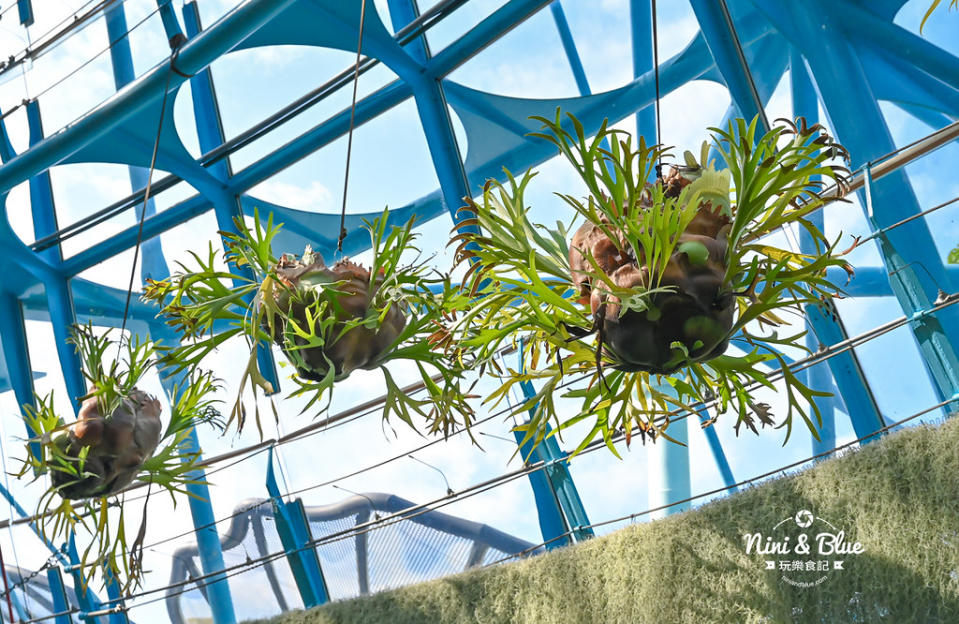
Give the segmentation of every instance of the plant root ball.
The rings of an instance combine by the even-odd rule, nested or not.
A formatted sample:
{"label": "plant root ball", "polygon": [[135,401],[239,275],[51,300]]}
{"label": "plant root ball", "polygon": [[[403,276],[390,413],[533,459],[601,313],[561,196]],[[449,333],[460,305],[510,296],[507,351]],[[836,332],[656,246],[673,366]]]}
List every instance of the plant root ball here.
{"label": "plant root ball", "polygon": [[[357,369],[375,369],[381,364],[382,358],[392,347],[406,326],[405,307],[394,302],[380,319],[347,328],[347,322],[366,318],[382,279],[372,280],[369,270],[345,258],[328,267],[320,255],[307,248],[301,259],[287,253],[277,263],[276,274],[286,287],[274,289],[275,300],[281,314],[276,316],[272,334],[274,342],[280,346],[301,377],[308,380],[321,381],[326,377],[332,363],[335,380],[341,380]],[[301,328],[308,328],[307,311],[325,300],[328,304],[327,310],[336,316],[331,328],[323,332],[321,345],[310,345],[307,339],[285,330],[285,314]]]}
{"label": "plant root ball", "polygon": [[[615,368],[629,372],[671,373],[690,361],[704,361],[722,354],[727,349],[735,312],[735,299],[725,285],[727,242],[730,219],[707,201],[700,203],[699,211],[679,237],[677,246],[659,280],[658,287],[672,287],[673,292],[653,294],[649,300],[649,309],[641,311],[631,309],[623,312],[621,302],[598,285],[594,288],[589,275],[595,271],[584,253],[591,254],[597,266],[617,287],[637,290],[651,287],[649,267],[643,257],[637,258],[622,234],[609,224],[604,223],[606,229],[612,229],[613,240],[596,224],[585,222],[573,235],[569,254],[572,280],[584,303],[589,303],[597,327],[601,329],[604,352],[615,360]],[[689,182],[674,168],[663,182],[667,196],[676,197]],[[673,345],[676,341],[684,345],[689,355],[688,359]]]}
{"label": "plant root ball", "polygon": [[[108,416],[101,415],[97,397],[87,398],[81,405],[78,419],[67,432],[56,437],[52,442],[69,458],[69,462],[79,475],[56,469],[51,470],[52,483],[62,497],[73,500],[107,496],[119,492],[136,478],[144,462],[152,456],[160,440],[162,425],[160,420],[161,406],[158,400],[147,393],[134,388]],[[82,449],[88,449],[85,459],[80,460]]]}

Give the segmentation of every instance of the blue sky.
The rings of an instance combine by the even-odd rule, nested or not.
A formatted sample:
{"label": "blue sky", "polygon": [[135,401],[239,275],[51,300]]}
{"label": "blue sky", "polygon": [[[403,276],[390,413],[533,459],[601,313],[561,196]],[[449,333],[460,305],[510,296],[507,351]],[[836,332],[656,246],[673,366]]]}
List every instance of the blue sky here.
{"label": "blue sky", "polygon": [[[212,64],[227,135],[232,137],[352,63],[351,53],[289,46],[231,54]],[[366,212],[404,204],[434,190],[438,184],[413,103],[408,101],[355,131],[348,210]],[[576,96],[576,88],[548,11],[542,11],[452,74],[451,79],[476,89],[520,97]],[[417,447],[425,441],[400,423],[394,430],[375,415],[285,445],[279,454],[287,491],[304,488]],[[564,5],[594,92],[615,88],[631,80],[627,0],[567,0]],[[887,420],[902,418],[935,402],[911,335],[903,328],[856,350]],[[576,458],[572,470],[591,520],[599,521],[646,509],[650,447],[636,445],[619,460],[604,452]],[[345,140],[338,140],[253,189],[251,194],[276,203],[319,212],[337,212],[342,198]],[[100,19],[25,70],[0,76],[0,111],[44,90],[107,46],[106,28]],[[126,167],[112,165],[71,165],[53,168],[52,178],[61,226],[68,224],[130,193]],[[695,149],[730,104],[724,87],[696,81],[662,98],[664,138],[680,149]],[[481,437],[482,450],[457,437],[415,454],[443,470],[454,491],[518,466],[511,443]],[[446,507],[443,511],[488,524],[536,543],[541,540],[528,481],[522,479]],[[784,449],[781,430],[735,438],[730,420],[721,418],[716,428],[737,478],[746,478],[810,454],[809,438],[800,428]],[[48,135],[110,96],[113,84],[108,55],[102,54],[68,80],[53,87],[40,98]],[[350,490],[391,492],[420,503],[445,494],[445,484],[438,474],[413,460],[402,459],[341,483]],[[260,454],[211,476],[216,517],[226,517],[241,499],[266,496],[263,480],[265,456]],[[908,167],[923,208],[957,195],[959,184],[948,175],[959,155],[954,143]],[[138,75],[166,58],[167,48],[153,0],[126,0],[128,24],[147,20],[130,35]],[[553,191],[579,192],[569,167],[555,159],[543,165],[528,198],[537,217],[549,221],[570,216]],[[347,89],[232,157],[237,170],[349,104]],[[698,29],[687,1],[661,3],[660,53],[663,60],[682,49]],[[48,373],[36,389],[65,397],[50,326],[30,321],[28,331],[34,369]],[[892,298],[839,301],[845,324],[852,336],[902,314]],[[473,0],[429,33],[432,48],[438,50],[498,7],[504,0]],[[205,246],[217,229],[209,213],[163,236],[167,261],[184,260],[186,250]],[[157,496],[151,503],[148,543],[189,530],[185,501],[176,508]],[[695,425],[689,430],[693,494],[721,485],[702,434]],[[37,567],[47,558],[44,550],[24,527],[0,533],[0,545],[25,567]],[[12,393],[0,394],[0,417],[8,472],[23,453],[17,438],[23,431]],[[359,372],[336,388],[333,412],[381,393],[379,373]],[[828,234],[862,235],[869,230],[856,203],[831,207],[826,214]],[[424,249],[440,268],[449,265],[445,247],[451,222],[445,215],[422,227]],[[163,585],[168,577],[170,553],[190,540],[185,537],[147,550],[148,588]],[[125,253],[86,272],[82,277],[125,289],[133,254]],[[29,35],[32,39],[77,9],[83,0],[43,1]],[[11,191],[7,215],[25,242],[33,241],[26,184]],[[925,38],[957,54],[959,43],[952,35],[959,15],[942,10],[925,29]],[[889,104],[882,107],[898,146],[931,131]],[[191,115],[189,86],[182,88],[175,104],[178,130],[188,151],[200,155]],[[134,222],[127,213],[64,245],[67,256],[102,240]],[[959,239],[954,213],[946,209],[928,219],[941,256]],[[0,58],[22,49],[28,36],[9,13],[0,22]],[[207,430],[201,434],[206,453],[215,454],[258,441],[252,427],[240,436],[219,437]],[[276,398],[282,421],[268,437],[310,424],[311,414],[299,415],[300,403]],[[243,347],[239,343],[217,353],[212,366],[229,382],[237,378]],[[5,120],[16,150],[26,147],[26,121],[21,109]],[[225,0],[198,0],[204,24],[209,26],[235,3]],[[360,78],[360,96],[392,80],[394,75],[382,65]],[[787,78],[767,106],[769,118],[790,116]],[[347,494],[325,486],[303,494],[306,505],[332,504]],[[927,1],[913,0],[899,14],[896,22],[915,31]],[[11,490],[31,510],[40,486],[12,481]],[[184,183],[156,198],[161,210],[193,194]],[[874,246],[857,249],[852,261],[859,266],[880,265]],[[155,604],[133,612],[137,621],[163,621],[165,612]],[[837,414],[837,436],[840,442],[852,437],[847,418]],[[508,423],[495,420],[480,430],[508,436]],[[384,23],[390,24],[384,1],[376,0]],[[149,389],[160,394],[159,382],[152,378]],[[628,118],[620,126],[633,131],[635,122]]]}

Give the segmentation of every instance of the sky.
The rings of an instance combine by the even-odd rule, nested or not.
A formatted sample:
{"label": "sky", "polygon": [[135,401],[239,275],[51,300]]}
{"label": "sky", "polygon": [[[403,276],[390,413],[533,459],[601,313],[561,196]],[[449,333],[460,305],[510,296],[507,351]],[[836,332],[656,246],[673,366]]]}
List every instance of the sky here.
{"label": "sky", "polygon": [[[418,503],[445,495],[447,484],[437,471],[404,456],[428,441],[401,424],[386,424],[375,414],[283,445],[277,453],[283,491],[300,491],[307,507],[337,503],[356,491],[393,493]],[[343,51],[284,46],[231,53],[212,64],[226,135],[231,138],[351,64],[353,55]],[[413,102],[407,101],[356,130],[347,205],[352,213],[405,205],[439,186]],[[46,134],[52,134],[110,96],[114,90],[104,22],[99,19],[29,66],[0,75],[0,110],[5,111],[39,93]],[[541,11],[455,71],[450,80],[496,94],[533,98],[577,95],[575,83],[548,10]],[[635,444],[618,459],[603,451],[577,457],[570,468],[591,521],[598,522],[647,509],[657,448]],[[594,93],[624,85],[632,78],[627,0],[567,1],[563,3]],[[936,402],[909,331],[902,328],[856,349],[885,418],[895,421]],[[336,213],[341,203],[346,139],[337,140],[251,190],[257,198],[303,210]],[[510,436],[508,420],[495,419],[480,428],[479,449],[461,435],[415,452],[415,458],[439,468],[452,489],[459,490],[520,466],[512,443],[492,436]],[[50,173],[61,227],[130,194],[126,167],[99,164],[57,166]],[[723,86],[698,80],[662,98],[662,132],[668,144],[696,151],[731,102]],[[529,483],[524,478],[444,507],[444,512],[490,525],[534,543],[542,542]],[[799,426],[785,447],[781,429],[736,437],[730,419],[720,419],[716,427],[736,479],[745,479],[811,454],[809,436]],[[150,502],[146,560],[148,589],[166,584],[173,551],[190,543],[186,502],[154,497]],[[214,516],[226,519],[241,500],[267,497],[263,484],[266,455],[261,452],[210,474]],[[136,73],[141,74],[166,58],[168,47],[152,0],[126,0]],[[944,174],[959,157],[959,148],[953,143],[907,168],[923,208],[959,195],[959,183]],[[571,216],[553,192],[581,193],[569,167],[556,158],[542,165],[528,197],[534,218],[547,222]],[[79,9],[84,0],[44,0],[29,31],[19,26],[12,11],[0,18],[0,58],[13,54]],[[344,90],[231,157],[237,171],[349,104],[349,90]],[[47,374],[36,382],[37,393],[66,397],[50,324],[30,321],[27,326],[33,369]],[[687,1],[660,3],[660,57],[665,60],[680,51],[698,31]],[[879,298],[838,301],[848,333],[854,335],[902,315],[896,300]],[[501,0],[472,0],[428,33],[432,50],[440,50],[505,2]],[[185,260],[187,250],[206,247],[218,228],[208,212],[161,238],[168,263]],[[688,431],[692,493],[706,492],[723,484],[698,425]],[[23,452],[23,427],[12,391],[0,395],[0,421],[6,472],[14,471]],[[0,547],[8,558],[31,570],[41,565],[48,555],[26,527],[0,532]],[[382,392],[380,373],[359,371],[336,388],[331,409],[335,413]],[[826,210],[827,235],[848,238],[870,231],[855,200]],[[451,258],[444,246],[453,222],[445,214],[420,228],[424,249],[436,267],[447,267]],[[133,254],[129,251],[88,270],[80,277],[125,289]],[[10,192],[6,211],[13,227],[26,243],[34,241],[26,183]],[[135,216],[130,211],[66,242],[67,257],[132,225]],[[890,104],[881,105],[897,146],[913,141],[931,130]],[[192,119],[189,85],[182,87],[174,104],[177,129],[189,153],[200,154]],[[302,401],[274,397],[282,419],[265,433],[271,437],[311,424],[313,413],[300,414]],[[952,37],[959,15],[941,10],[923,32],[929,41],[959,54],[959,41]],[[230,401],[244,345],[235,343],[216,353],[210,365],[229,385],[222,398]],[[252,426],[239,435],[200,431],[208,457],[259,441]],[[940,255],[944,256],[959,238],[954,212],[947,209],[928,217]],[[766,108],[769,119],[791,116],[787,74]],[[26,118],[21,108],[5,119],[16,151],[27,147]],[[8,487],[28,510],[33,509],[42,486],[8,479]],[[204,26],[212,24],[236,3],[226,0],[198,0]],[[360,97],[396,78],[380,65],[360,78]],[[927,1],[913,0],[898,14],[897,23],[915,32]],[[156,197],[160,211],[194,194],[184,182]],[[162,602],[135,608],[130,617],[141,622],[166,621]],[[255,611],[252,584],[236,578],[233,593],[244,598],[245,616],[268,614]],[[344,489],[317,485],[395,455],[398,460],[337,483]],[[874,246],[863,246],[850,258],[856,266],[880,266]],[[853,439],[847,416],[837,413],[837,442]],[[463,155],[470,151],[460,123],[454,119]],[[385,0],[375,0],[383,22],[390,26]],[[150,377],[145,389],[161,395],[159,380]],[[575,445],[579,431],[573,430],[561,446]],[[139,517],[139,501],[129,502],[130,517]],[[629,117],[618,125],[633,132],[634,120]],[[16,515],[0,503],[0,518]],[[601,528],[600,534],[624,526],[618,523]],[[759,397],[777,406],[770,392]],[[481,395],[494,387],[484,380]]]}

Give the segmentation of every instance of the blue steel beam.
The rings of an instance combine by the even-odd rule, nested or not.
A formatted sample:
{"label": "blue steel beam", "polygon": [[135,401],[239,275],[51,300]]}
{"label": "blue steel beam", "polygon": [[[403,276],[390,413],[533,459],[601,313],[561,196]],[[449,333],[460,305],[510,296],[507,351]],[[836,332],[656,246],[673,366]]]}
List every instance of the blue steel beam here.
{"label": "blue steel beam", "polygon": [[[837,15],[841,14],[842,20],[837,26],[853,40],[871,47],[895,51],[896,56],[911,63],[915,68],[928,74],[948,85],[959,85],[959,59],[926,39],[903,28],[890,20],[881,18],[859,3],[846,0],[837,0],[831,4]],[[749,0],[755,2],[760,0]]]}
{"label": "blue steel beam", "polygon": [[[854,49],[840,34],[849,17],[835,12],[836,5],[816,0],[800,6],[788,3],[777,6],[755,0],[750,1],[803,53],[831,122],[839,138],[855,159],[853,166],[860,165],[895,150],[895,145]],[[926,221],[916,220],[891,232],[884,239],[883,259],[889,271],[892,288],[907,315],[920,311],[937,298],[937,288],[953,291],[953,287],[938,255]],[[955,396],[959,389],[956,355],[948,336],[959,336],[959,314],[949,309],[924,319],[924,323],[912,325],[912,329],[937,394],[943,400]],[[919,212],[918,202],[904,171],[900,170],[885,176],[874,185],[874,211],[875,227],[882,228]],[[902,269],[917,264],[922,265],[930,278],[923,283],[911,278],[911,272]],[[856,432],[864,437],[878,427],[870,426]],[[895,249],[895,257],[888,253]]]}
{"label": "blue steel beam", "polygon": [[55,624],[73,624],[72,619],[68,613],[70,607],[67,597],[66,591],[61,572],[59,568],[55,566],[47,569],[47,576],[50,589],[53,609],[53,613],[58,614],[53,617]]}
{"label": "blue steel beam", "polygon": [[[458,144],[454,132],[449,110],[440,80],[420,74],[410,74],[405,81],[411,88],[435,171],[439,180],[444,204],[456,224],[467,217],[458,210],[466,204],[463,199],[472,195]],[[402,28],[418,16],[414,0],[389,0],[391,19],[395,28]],[[420,44],[409,45],[404,49],[420,64],[428,63],[430,52],[423,36]],[[474,225],[463,231],[478,231]]]}
{"label": "blue steel beam", "polygon": [[[195,527],[202,527],[197,532],[197,541],[205,546],[200,551],[201,566],[206,574],[225,568],[220,542],[214,529],[212,538],[206,529],[214,517],[209,490],[205,483],[204,471],[198,471],[191,476],[199,483],[187,484],[187,490],[191,495],[189,502]],[[105,14],[109,40],[113,43],[110,49],[115,85],[118,90],[135,80],[132,52],[129,42],[124,5],[118,4],[110,7]],[[145,238],[142,243],[143,251],[141,258],[141,279],[163,279],[169,276],[169,269],[165,259],[159,237]],[[233,624],[235,620],[232,599],[228,583],[224,580],[210,585],[207,591],[215,624]],[[130,167],[129,171],[132,189],[144,188],[148,180],[148,171],[140,167]],[[168,25],[169,18],[164,18],[164,24],[171,39],[180,31],[174,15],[172,27]],[[145,218],[150,218],[157,213],[152,197],[143,208]],[[165,378],[164,383],[170,397],[175,397],[174,379]],[[199,452],[200,447],[196,429],[191,431],[190,445]],[[125,614],[111,614],[111,622],[115,617],[120,623],[126,618]],[[173,12],[168,2],[160,6]],[[182,375],[177,381],[184,383]]]}
{"label": "blue steel beam", "polygon": [[[652,33],[652,20],[650,4],[650,0],[630,0],[631,42],[634,79],[654,70],[654,55]],[[647,144],[654,144],[658,142],[656,127],[655,108],[652,103],[640,108],[636,115],[637,134],[646,139]]]}
{"label": "blue steel beam", "polygon": [[[69,343],[70,330],[77,322],[69,279],[58,276],[53,276],[44,282],[57,352],[69,398],[75,412],[80,408],[78,398],[86,394],[87,386],[82,371],[82,363],[73,345]],[[31,208],[35,237],[39,238],[54,233],[57,229],[56,213],[49,170],[45,170],[30,178],[29,184]],[[32,150],[44,140],[39,102],[32,100],[26,107],[29,131],[29,143]],[[63,259],[59,245],[40,253],[40,257],[53,265]],[[4,168],[14,161],[15,157]]]}
{"label": "blue steel beam", "polygon": [[[119,97],[111,98],[64,130],[35,145],[28,151],[17,156],[0,168],[0,192],[4,192],[51,166],[64,160],[98,137],[106,135],[154,100],[157,93],[161,93],[167,80],[169,69],[164,62],[143,76]],[[296,0],[247,0],[218,21],[217,28],[205,31],[184,45],[178,57],[177,66],[185,75],[199,71],[234,47]],[[186,78],[176,74],[170,80],[171,91],[179,86]]]}
{"label": "blue steel beam", "polygon": [[[259,183],[342,135],[348,130],[349,110],[339,113],[243,170],[229,181],[228,191],[239,193]],[[545,2],[511,0],[469,33],[439,53],[444,57],[442,64],[436,65],[437,56],[430,60],[435,74],[455,68],[502,34],[495,30],[497,26],[509,28],[527,17]],[[83,251],[66,261],[64,269],[68,275],[73,275],[133,245],[136,239],[136,227],[131,227],[115,235],[95,248]],[[358,102],[356,117],[358,125],[389,109],[410,96],[410,87],[401,81],[396,81]],[[155,236],[209,209],[205,199],[197,197],[161,213],[144,223],[144,238]],[[696,78],[708,70],[705,57],[693,49],[680,54],[681,63],[667,63],[663,68],[664,93],[687,81]]]}
{"label": "blue steel beam", "polygon": [[[207,153],[221,146],[225,139],[210,68],[207,67],[190,79],[194,115],[201,151]],[[234,234],[238,233],[234,219],[242,215],[237,195],[224,192],[213,196],[207,192],[206,196],[212,201],[214,213],[219,231]],[[262,344],[257,353],[258,364],[260,371],[271,385],[274,392],[280,392],[280,378],[269,344]],[[188,35],[192,40],[203,31],[198,8],[195,2],[185,3],[182,9]],[[215,179],[226,184],[230,178],[229,159],[223,159],[208,169]],[[253,275],[249,267],[241,267],[231,264],[231,269],[237,274],[251,279]],[[221,242],[226,253],[227,250],[226,239],[221,236]],[[249,299],[253,298],[252,292]]]}
{"label": "blue steel beam", "polygon": [[[32,372],[21,303],[14,295],[0,290],[0,344],[10,379],[10,385],[14,391],[17,403],[23,413],[25,406],[34,407],[34,390]],[[38,458],[42,452],[39,442],[30,442],[31,453]],[[25,422],[27,436],[31,438],[36,434]]]}
{"label": "blue steel beam", "polygon": [[573,38],[571,30],[560,0],[554,0],[550,5],[550,9],[575,81],[580,95],[588,95],[592,93],[580,58]]}
{"label": "blue steel beam", "polygon": [[[804,382],[814,389],[825,389],[831,386],[830,370],[835,377],[837,385],[853,422],[860,418],[865,425],[882,421],[877,405],[855,352],[850,350],[801,372]],[[848,338],[832,302],[819,306],[806,306],[806,345],[812,352]],[[791,52],[790,69],[790,85],[794,117],[804,116],[810,125],[818,123],[818,99],[801,56],[794,48]],[[817,455],[835,448],[835,415],[832,398],[828,397],[818,397],[814,399],[821,418],[819,437],[812,436],[813,455]],[[801,228],[799,239],[800,251],[804,253],[815,253],[815,242],[805,228]],[[809,221],[821,231],[825,232],[824,214],[821,210],[809,215]]]}
{"label": "blue steel beam", "polygon": [[725,0],[689,0],[706,42],[733,100],[743,117],[748,120],[758,117],[765,132],[770,129],[759,94],[750,76],[750,70],[738,42],[738,36],[733,23],[725,6]]}
{"label": "blue steel beam", "polygon": [[553,0],[510,0],[441,51],[431,57],[424,67],[424,76],[434,78],[444,77],[493,42],[507,33]]}
{"label": "blue steel beam", "polygon": [[167,36],[170,47],[174,48],[184,41],[185,37],[179,23],[172,5],[171,0],[157,0],[158,9],[160,13],[162,23]]}
{"label": "blue steel beam", "polygon": [[[132,53],[127,32],[128,28],[123,4],[114,4],[105,10],[105,18],[110,45],[110,55],[116,91],[120,90],[136,78],[134,69]],[[162,280],[170,275],[159,238],[144,238],[141,244],[143,252],[140,257],[141,267],[141,276],[143,280],[150,279]],[[141,167],[129,166],[128,170],[132,190],[144,189],[148,180],[148,171]],[[142,208],[144,219],[157,215],[154,199],[151,197]]]}
{"label": "blue steel beam", "polygon": [[268,454],[266,480],[266,485],[273,507],[277,530],[304,606],[309,609],[330,601],[329,593],[315,546],[309,547],[312,540],[308,522],[302,502],[298,499],[292,502],[284,501],[276,481],[274,470],[274,448],[270,447]]}
{"label": "blue steel beam", "polygon": [[34,24],[34,14],[31,0],[17,0],[18,12],[21,26],[28,27]]}

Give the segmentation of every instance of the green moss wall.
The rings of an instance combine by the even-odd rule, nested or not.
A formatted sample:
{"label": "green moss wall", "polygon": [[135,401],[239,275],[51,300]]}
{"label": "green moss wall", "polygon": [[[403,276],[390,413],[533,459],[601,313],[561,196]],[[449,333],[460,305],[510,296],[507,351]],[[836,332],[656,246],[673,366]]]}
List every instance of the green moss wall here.
{"label": "green moss wall", "polygon": [[[434,624],[491,623],[567,624],[571,623],[772,622],[925,622],[959,623],[959,417],[937,427],[924,426],[896,433],[857,452],[823,462],[798,475],[773,481],[665,520],[631,526],[610,535],[524,561],[474,571],[365,598],[335,603],[311,611],[287,613],[272,620],[273,624],[424,623]],[[768,530],[785,517],[804,507],[845,529],[851,539],[863,543],[865,553],[847,559],[845,571],[830,573],[828,580],[816,588],[796,588],[782,581],[780,572],[763,570],[762,556],[744,554],[743,533]]]}

